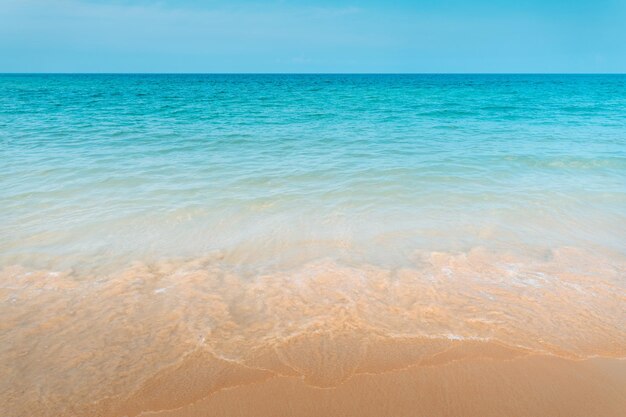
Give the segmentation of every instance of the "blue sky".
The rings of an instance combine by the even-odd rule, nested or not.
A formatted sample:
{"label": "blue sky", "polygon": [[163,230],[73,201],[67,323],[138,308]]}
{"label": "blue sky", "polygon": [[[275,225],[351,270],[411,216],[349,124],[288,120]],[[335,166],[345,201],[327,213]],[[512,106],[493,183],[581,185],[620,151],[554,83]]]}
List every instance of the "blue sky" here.
{"label": "blue sky", "polygon": [[626,0],[496,0],[332,1],[180,0],[0,0],[0,72],[626,72]]}

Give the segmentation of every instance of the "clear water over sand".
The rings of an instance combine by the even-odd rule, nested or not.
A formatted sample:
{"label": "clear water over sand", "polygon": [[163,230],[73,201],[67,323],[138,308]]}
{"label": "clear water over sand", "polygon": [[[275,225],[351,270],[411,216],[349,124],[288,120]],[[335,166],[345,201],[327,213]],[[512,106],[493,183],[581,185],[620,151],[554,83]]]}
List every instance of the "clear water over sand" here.
{"label": "clear water over sand", "polygon": [[626,247],[626,76],[418,75],[413,76],[335,75],[97,75],[4,75],[0,77],[0,303],[0,405],[10,416],[261,415],[483,416],[522,415],[618,416],[626,409]]}

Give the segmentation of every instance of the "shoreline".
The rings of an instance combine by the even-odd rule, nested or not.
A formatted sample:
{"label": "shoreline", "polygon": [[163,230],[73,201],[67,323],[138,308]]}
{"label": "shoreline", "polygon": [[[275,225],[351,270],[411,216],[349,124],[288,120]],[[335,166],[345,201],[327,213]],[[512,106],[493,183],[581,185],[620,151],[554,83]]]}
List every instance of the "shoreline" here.
{"label": "shoreline", "polygon": [[[86,417],[230,415],[320,415],[320,405],[327,415],[485,416],[520,415],[617,416],[616,410],[626,407],[626,393],[613,391],[614,381],[626,379],[626,320],[622,308],[626,295],[621,274],[626,268],[621,258],[606,259],[576,248],[555,249],[550,257],[537,260],[477,248],[464,254],[432,252],[410,268],[387,269],[373,265],[349,266],[325,259],[294,268],[255,275],[240,275],[213,256],[183,260],[166,260],[156,263],[135,263],[118,272],[100,276],[84,276],[70,271],[46,272],[15,267],[0,269],[0,295],[5,301],[0,311],[5,319],[0,328],[0,370],[5,376],[0,399],[12,416]],[[595,394],[594,403],[600,414],[577,400]],[[431,398],[430,402],[414,402],[416,394]],[[477,391],[465,392],[477,380]],[[541,397],[554,391],[554,399]],[[293,402],[282,401],[286,392]]]}
{"label": "shoreline", "polygon": [[101,399],[91,403],[56,409],[36,403],[20,404],[16,415],[108,417],[133,417],[256,416],[366,416],[379,417],[385,415],[424,417],[453,416],[483,417],[509,415],[545,416],[562,415],[586,417],[617,417],[622,415],[626,400],[626,358],[591,358],[576,360],[532,353],[506,358],[490,355],[457,359],[441,363],[429,362],[408,365],[400,368],[356,373],[338,384],[324,387],[309,384],[302,375],[244,366],[217,359],[204,352],[197,351],[189,354],[179,362],[160,370],[130,394]]}
{"label": "shoreline", "polygon": [[613,359],[570,361],[553,357],[530,356],[511,360],[493,359],[462,360],[439,366],[414,366],[386,373],[355,375],[337,387],[323,388],[308,386],[297,377],[279,376],[262,381],[224,388],[189,404],[169,403],[167,397],[161,404],[166,407],[179,406],[171,410],[157,409],[138,413],[112,413],[111,417],[124,415],[186,417],[206,415],[225,416],[233,415],[250,416],[292,415],[305,416],[333,415],[352,416],[380,416],[385,415],[408,416],[490,416],[515,415],[549,416],[555,413],[571,416],[601,416],[606,417],[621,416],[626,402],[626,385],[626,361]]}

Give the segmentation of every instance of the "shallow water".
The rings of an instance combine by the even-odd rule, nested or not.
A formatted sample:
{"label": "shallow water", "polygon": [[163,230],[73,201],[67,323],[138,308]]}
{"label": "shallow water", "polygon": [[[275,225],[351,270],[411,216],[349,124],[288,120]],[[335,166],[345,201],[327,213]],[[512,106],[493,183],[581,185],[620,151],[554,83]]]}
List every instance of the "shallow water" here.
{"label": "shallow water", "polygon": [[[626,76],[425,75],[1,75],[0,80],[0,316],[0,402],[11,416],[43,415],[119,416],[173,410],[171,415],[321,415],[447,415],[618,415],[626,406],[626,392],[607,388],[626,378],[623,362],[626,352]],[[280,398],[288,390],[293,400],[277,408],[262,399]],[[517,406],[507,403],[506,389],[517,390]],[[465,392],[464,380],[477,380],[477,392]],[[584,405],[575,400],[580,392],[594,393]],[[359,408],[375,398],[382,407]],[[413,403],[416,393],[433,401]],[[544,399],[543,389],[556,393]]]}

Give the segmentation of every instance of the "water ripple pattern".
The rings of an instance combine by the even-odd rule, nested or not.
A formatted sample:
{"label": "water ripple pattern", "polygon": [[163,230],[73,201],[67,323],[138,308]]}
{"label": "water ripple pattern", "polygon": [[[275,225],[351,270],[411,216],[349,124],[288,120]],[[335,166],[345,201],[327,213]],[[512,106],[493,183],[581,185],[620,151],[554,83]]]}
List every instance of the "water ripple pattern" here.
{"label": "water ripple pattern", "polygon": [[0,75],[0,414],[15,417],[255,416],[416,416],[477,417],[525,416],[622,417],[626,402],[626,75]]}
{"label": "water ripple pattern", "polygon": [[477,247],[549,249],[560,246],[581,246],[624,253],[626,229],[626,77],[616,75],[30,75],[4,75],[0,77],[0,195],[0,259],[4,265],[17,264],[53,268],[158,259],[171,256],[194,256],[221,250],[232,264],[295,264],[325,256],[347,262],[367,261],[388,266],[402,264],[416,249],[456,251]]}

